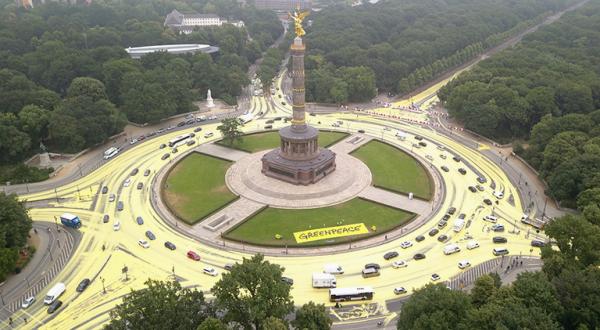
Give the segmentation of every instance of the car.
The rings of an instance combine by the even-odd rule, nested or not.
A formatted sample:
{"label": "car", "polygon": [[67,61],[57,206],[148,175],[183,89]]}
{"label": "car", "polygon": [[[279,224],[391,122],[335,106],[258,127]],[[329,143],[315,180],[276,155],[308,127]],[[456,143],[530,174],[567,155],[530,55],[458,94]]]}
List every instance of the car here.
{"label": "car", "polygon": [[149,243],[145,240],[142,239],[138,240],[138,244],[142,247],[146,249],[150,247]]}
{"label": "car", "polygon": [[383,257],[386,261],[387,260],[394,258],[398,256],[398,253],[394,251],[386,253],[385,253]]}
{"label": "car", "polygon": [[424,240],[425,238],[425,236],[421,235],[417,235],[419,236],[415,237],[415,241],[418,242],[420,242]]}
{"label": "car", "polygon": [[442,218],[443,221],[448,221],[450,219],[451,215],[449,214],[445,214]]}
{"label": "car", "polygon": [[120,221],[116,219],[113,224],[113,230],[115,231],[119,231],[121,226],[120,223]]}
{"label": "car", "polygon": [[445,172],[449,172],[449,168],[446,166],[441,166],[441,169]]}
{"label": "car", "polygon": [[210,117],[209,115],[208,120],[216,120],[217,118],[217,116],[213,115],[211,116]]}
{"label": "car", "polygon": [[441,277],[437,274],[435,273],[431,275],[431,280],[433,281],[437,281],[441,279]]}
{"label": "car", "polygon": [[156,236],[149,230],[145,232],[146,237],[151,240],[155,240],[156,238]]}
{"label": "car", "polygon": [[395,268],[402,268],[407,267],[407,262],[403,260],[398,260],[400,261],[395,261],[392,263],[392,267]]}
{"label": "car", "polygon": [[466,218],[466,214],[464,213],[460,213],[458,217],[458,219],[460,219],[464,220]]}
{"label": "car", "polygon": [[485,187],[481,185],[477,184],[479,185],[476,185],[476,189],[480,191],[484,191],[485,189]]}
{"label": "car", "polygon": [[273,127],[273,125],[272,125],[268,124],[270,125],[266,125],[265,124],[264,129],[272,129]]}
{"label": "car", "polygon": [[421,253],[418,253],[414,255],[413,258],[415,260],[421,260],[426,258],[425,254]]}
{"label": "car", "polygon": [[192,131],[194,132],[198,132],[202,131],[202,127],[197,127]]}
{"label": "car", "polygon": [[230,263],[226,264],[225,264],[223,268],[228,271],[231,271],[234,265]]}
{"label": "car", "polygon": [[170,154],[169,153],[165,153],[161,158],[163,160],[165,160],[170,157]]}
{"label": "car", "polygon": [[146,169],[144,172],[144,176],[146,177],[150,175],[151,172],[150,169]]}
{"label": "car", "polygon": [[316,114],[314,113],[309,113],[310,116],[316,116]]}
{"label": "car", "polygon": [[491,230],[495,232],[502,232],[506,229],[505,228],[502,224],[495,224],[491,226]]}
{"label": "car", "polygon": [[134,138],[130,140],[130,145],[132,145],[138,142],[138,140]]}
{"label": "car", "polygon": [[546,245],[544,241],[538,240],[532,240],[531,242],[531,246],[534,247],[544,247]]}
{"label": "car", "polygon": [[369,264],[365,264],[364,269],[371,268],[377,269],[379,270],[381,268],[379,264],[375,263],[367,263]]}
{"label": "car", "polygon": [[294,282],[292,278],[282,276],[281,279],[281,281],[291,286],[295,283]]}
{"label": "car", "polygon": [[103,217],[103,223],[108,223],[110,218],[111,217],[107,214],[106,213]]}
{"label": "car", "polygon": [[208,132],[204,134],[204,138],[209,138],[215,135],[214,134],[213,132]]}
{"label": "car", "polygon": [[87,278],[84,278],[79,284],[76,289],[77,292],[83,292],[89,285],[91,281]]}
{"label": "car", "polygon": [[500,248],[495,248],[493,249],[493,253],[495,256],[499,256],[509,254],[509,252],[506,248],[502,247]]}
{"label": "car", "polygon": [[503,193],[502,191],[494,191],[493,194],[496,198],[501,199],[502,199],[504,194]]}
{"label": "car", "polygon": [[172,153],[174,154],[178,152],[178,150],[176,147],[172,149],[171,152]]}
{"label": "car", "polygon": [[426,147],[427,145],[427,143],[423,141],[420,141],[418,144],[423,147]]}
{"label": "car", "polygon": [[117,211],[123,211],[124,207],[124,205],[122,201],[118,201],[117,204]]}
{"label": "car", "polygon": [[486,198],[486,199],[483,200],[483,202],[487,205],[491,205],[493,204],[491,200]]}
{"label": "car", "polygon": [[445,146],[441,145],[438,145],[437,148],[438,150],[443,151],[446,149]]}
{"label": "car", "polygon": [[143,184],[144,183],[140,182],[137,184],[137,190],[141,190],[143,188]]}
{"label": "car", "polygon": [[29,307],[34,303],[35,299],[35,297],[33,296],[29,296],[23,300],[23,302],[21,306],[24,310],[25,309]]}
{"label": "car", "polygon": [[450,238],[451,237],[445,234],[443,234],[441,235],[436,239],[440,242],[447,242]]}
{"label": "car", "polygon": [[274,122],[274,120],[270,119],[272,120],[269,120],[265,121],[265,124],[273,124]]}
{"label": "car", "polygon": [[413,143],[412,146],[414,148],[420,149],[421,147],[419,144]]}
{"label": "car", "polygon": [[491,215],[487,215],[483,217],[483,220],[488,222],[495,223],[497,222],[498,218],[495,216]]}
{"label": "car", "polygon": [[166,128],[159,128],[157,131],[158,134],[160,134],[166,131]]}
{"label": "car", "polygon": [[48,314],[52,314],[53,313],[62,306],[62,301],[58,300],[56,300],[48,307],[47,312]]}
{"label": "car", "polygon": [[454,156],[452,159],[456,162],[460,162],[461,160],[461,158],[457,156]]}
{"label": "car", "polygon": [[487,179],[485,177],[481,177],[481,176],[477,178],[477,181],[482,184],[487,182]]}
{"label": "car", "polygon": [[415,139],[419,141],[423,140],[423,137],[418,135],[415,135],[414,138]]}
{"label": "car", "polygon": [[357,133],[363,133],[364,135],[365,131],[366,130],[361,129],[357,131],[359,132]]}
{"label": "car", "polygon": [[[282,101],[281,104],[285,106],[286,104],[287,103]],[[311,115],[315,116],[312,114],[311,114]]]}
{"label": "car", "polygon": [[143,135],[140,136],[136,139],[139,141],[143,141],[146,137]]}
{"label": "car", "polygon": [[136,219],[137,224],[139,225],[143,225],[144,223],[144,221],[142,217],[141,216],[137,216]]}
{"label": "car", "polygon": [[138,168],[134,168],[130,174],[130,176],[135,176],[139,171],[139,169]]}
{"label": "car", "polygon": [[431,161],[433,161],[433,156],[429,155],[426,155],[425,158]]}
{"label": "car", "polygon": [[394,292],[396,295],[403,294],[404,294],[408,291],[403,287],[398,287],[394,288]]}
{"label": "car", "polygon": [[186,144],[187,146],[191,146],[195,144],[197,142],[194,140],[189,140]]}
{"label": "car", "polygon": [[176,245],[173,243],[169,241],[166,241],[164,244],[165,247],[171,250],[175,250],[176,249]]}
{"label": "car", "polygon": [[439,230],[435,228],[433,228],[429,231],[428,235],[430,236],[434,236],[439,233]]}
{"label": "car", "polygon": [[195,120],[194,119],[190,119],[185,122],[186,125],[190,125],[195,123]]}
{"label": "car", "polygon": [[190,250],[190,251],[187,252],[187,257],[193,260],[198,261],[200,260],[200,256],[195,252]]}
{"label": "car", "polygon": [[400,244],[401,249],[402,248],[405,249],[410,247],[414,245],[413,244],[411,241],[405,241]]}
{"label": "car", "polygon": [[108,189],[109,190],[107,186],[103,186],[102,189],[102,194],[104,194],[108,193]]}
{"label": "car", "polygon": [[451,207],[447,210],[447,214],[453,215],[456,211],[457,209],[455,207]]}
{"label": "car", "polygon": [[466,174],[466,170],[463,168],[459,168],[458,171],[460,174],[464,175]]}
{"label": "car", "polygon": [[473,186],[469,186],[468,189],[470,191],[474,193],[478,192],[477,191],[477,188]]}
{"label": "car", "polygon": [[166,147],[166,143],[165,145],[164,143],[160,145],[159,148],[160,149],[164,149]]}
{"label": "car", "polygon": [[478,242],[474,240],[471,240],[467,242],[466,247],[469,250],[471,250],[479,247],[480,246]]}
{"label": "car", "polygon": [[438,229],[442,229],[447,225],[447,221],[444,220],[440,220],[437,225]]}
{"label": "car", "polygon": [[124,181],[123,186],[126,187],[130,186],[131,182],[131,178],[128,178]]}
{"label": "car", "polygon": [[210,267],[204,267],[203,269],[203,273],[212,276],[218,276],[218,273],[214,268]]}
{"label": "car", "polygon": [[187,124],[185,123],[187,122],[183,121],[181,122],[180,122],[175,126],[180,127],[181,127]]}
{"label": "car", "polygon": [[469,261],[467,260],[463,260],[458,262],[458,266],[460,269],[464,269],[470,267],[471,265]]}
{"label": "car", "polygon": [[441,154],[438,156],[442,159],[447,159],[447,156],[445,154]]}
{"label": "car", "polygon": [[192,138],[196,136],[195,133],[189,133],[189,136],[192,137]]}
{"label": "car", "polygon": [[116,198],[116,195],[114,194],[110,194],[109,197],[109,202],[114,202]]}
{"label": "car", "polygon": [[504,237],[500,236],[496,236],[494,237],[493,238],[493,243],[507,243],[507,239]]}

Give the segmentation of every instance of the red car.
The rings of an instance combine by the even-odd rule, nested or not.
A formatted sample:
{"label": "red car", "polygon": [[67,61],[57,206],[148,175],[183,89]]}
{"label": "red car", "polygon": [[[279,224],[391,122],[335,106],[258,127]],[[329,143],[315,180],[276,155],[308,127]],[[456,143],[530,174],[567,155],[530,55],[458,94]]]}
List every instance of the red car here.
{"label": "red car", "polygon": [[200,256],[195,252],[190,250],[190,251],[187,252],[187,257],[196,261],[199,261],[200,260]]}

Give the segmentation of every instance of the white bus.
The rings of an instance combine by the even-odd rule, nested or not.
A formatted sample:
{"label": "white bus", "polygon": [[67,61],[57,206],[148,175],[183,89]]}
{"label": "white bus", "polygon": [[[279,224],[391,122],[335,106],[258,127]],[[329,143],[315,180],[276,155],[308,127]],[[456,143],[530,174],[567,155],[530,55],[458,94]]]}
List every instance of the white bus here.
{"label": "white bus", "polygon": [[170,147],[174,147],[179,146],[185,144],[188,140],[189,139],[193,137],[192,133],[188,133],[188,134],[181,135],[176,137],[168,142],[168,146]]}
{"label": "white bus", "polygon": [[346,301],[359,300],[371,300],[373,297],[374,291],[372,287],[369,287],[364,287],[339,288],[333,288],[329,290],[330,300],[332,302]]}
{"label": "white bus", "polygon": [[248,113],[243,115],[242,115],[239,117],[238,117],[243,124],[245,124],[253,120],[254,117],[252,113]]}
{"label": "white bus", "polygon": [[108,149],[104,152],[104,159],[109,159],[113,157],[117,154],[118,154],[119,150],[119,149],[115,147],[112,147]]}

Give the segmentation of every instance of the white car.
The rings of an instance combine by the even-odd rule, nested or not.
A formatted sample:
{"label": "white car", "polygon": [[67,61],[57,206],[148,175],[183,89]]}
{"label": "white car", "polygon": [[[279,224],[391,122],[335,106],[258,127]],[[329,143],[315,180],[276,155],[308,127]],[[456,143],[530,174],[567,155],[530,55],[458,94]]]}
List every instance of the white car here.
{"label": "white car", "polygon": [[21,306],[24,310],[25,309],[31,306],[35,300],[35,297],[33,296],[31,296],[25,299],[24,300]]}
{"label": "white car", "polygon": [[397,287],[395,288],[394,289],[394,293],[398,295],[401,294],[403,294],[407,292],[405,288],[403,287]]}
{"label": "white car", "polygon": [[392,267],[395,268],[403,268],[407,267],[407,262],[403,260],[399,260],[401,261],[395,261],[392,263]]}
{"label": "white car", "polygon": [[459,261],[458,266],[460,269],[464,269],[470,267],[471,265],[469,261],[467,260],[461,260],[463,261]]}
{"label": "white car", "polygon": [[131,182],[131,178],[127,178],[124,182],[123,186],[126,187],[130,186]]}
{"label": "white car", "polygon": [[441,279],[441,277],[437,274],[435,273],[431,275],[431,280],[433,281],[437,281]]}
{"label": "white car", "polygon": [[496,198],[500,199],[503,198],[503,194],[504,195],[502,191],[494,191],[493,194]]}
{"label": "white car", "polygon": [[405,241],[400,244],[401,249],[402,248],[405,249],[410,247],[414,245],[413,244],[411,241]]}
{"label": "white car", "polygon": [[203,269],[203,273],[212,276],[217,276],[218,274],[218,273],[214,268],[210,267],[206,267],[204,268]]}
{"label": "white car", "polygon": [[204,134],[205,139],[206,138],[209,138],[213,136],[215,134],[212,132],[208,132]]}
{"label": "white car", "polygon": [[136,139],[131,139],[130,141],[130,145],[132,145],[138,142],[138,140]]}
{"label": "white car", "polygon": [[146,248],[146,249],[150,247],[149,243],[145,240],[141,239],[142,240],[138,240],[138,244],[144,248]]}
{"label": "white car", "polygon": [[116,220],[115,221],[113,224],[113,230],[115,231],[119,231],[121,226],[120,225],[120,221]]}
{"label": "white car", "polygon": [[488,222],[495,223],[497,222],[498,218],[496,216],[490,215],[485,215],[487,216],[483,217],[483,220]]}
{"label": "white car", "polygon": [[109,202],[114,202],[116,198],[115,194],[110,194],[109,198]]}

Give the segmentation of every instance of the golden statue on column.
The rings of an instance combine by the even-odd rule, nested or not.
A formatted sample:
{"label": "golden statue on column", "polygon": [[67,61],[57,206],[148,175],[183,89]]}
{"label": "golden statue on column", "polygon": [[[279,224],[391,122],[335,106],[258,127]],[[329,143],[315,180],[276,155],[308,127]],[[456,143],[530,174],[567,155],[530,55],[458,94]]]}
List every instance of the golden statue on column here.
{"label": "golden statue on column", "polygon": [[309,15],[309,11],[300,12],[300,8],[298,6],[297,8],[293,14],[289,13],[288,12],[289,17],[293,19],[294,23],[295,33],[297,37],[301,37],[305,35],[305,31],[302,26],[302,23],[305,17]]}

